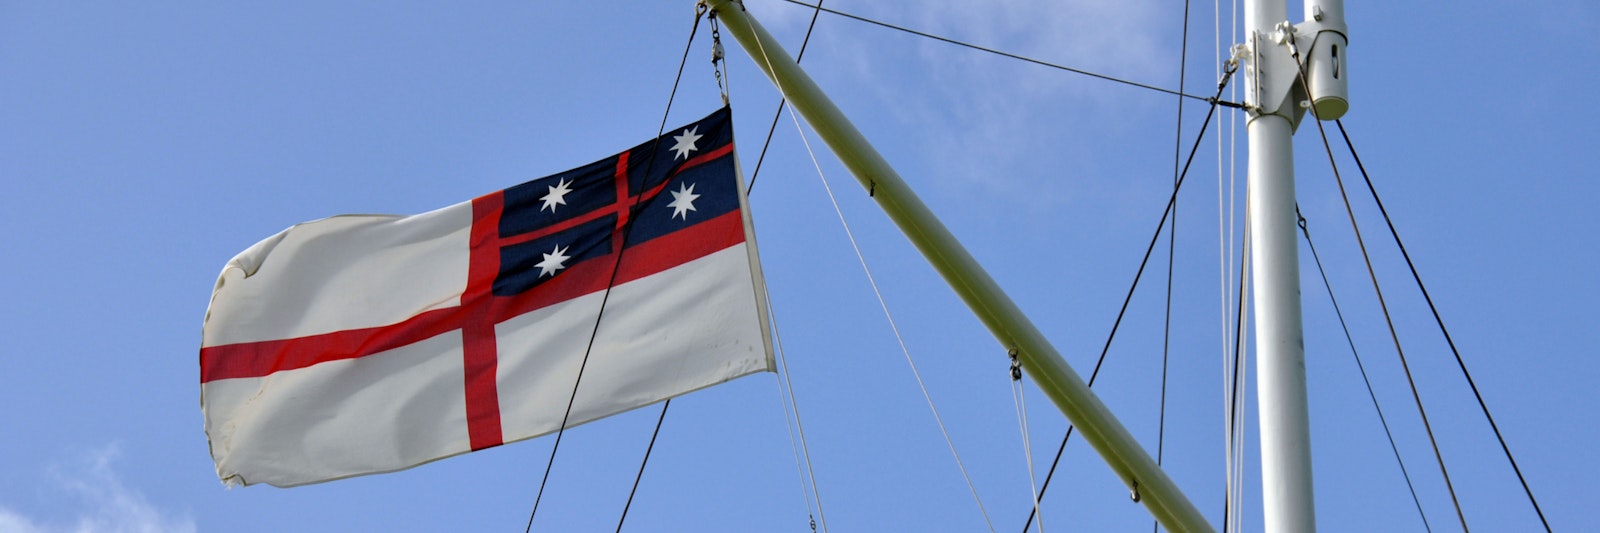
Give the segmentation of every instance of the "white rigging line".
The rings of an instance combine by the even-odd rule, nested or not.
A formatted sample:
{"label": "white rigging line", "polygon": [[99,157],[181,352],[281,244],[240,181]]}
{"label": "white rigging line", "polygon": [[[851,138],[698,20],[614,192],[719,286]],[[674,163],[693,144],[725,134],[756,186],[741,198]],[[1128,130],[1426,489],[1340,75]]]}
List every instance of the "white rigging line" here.
{"label": "white rigging line", "polygon": [[[1239,273],[1237,298],[1233,337],[1235,344],[1234,352],[1223,361],[1228,380],[1224,387],[1227,405],[1224,412],[1227,489],[1224,531],[1239,531],[1242,526],[1243,473],[1245,440],[1245,424],[1248,420],[1245,410],[1249,388],[1248,381],[1249,345],[1242,342],[1249,319],[1250,308],[1249,289],[1250,266],[1249,258],[1251,253],[1249,237],[1247,228],[1239,258]],[[1247,210],[1245,217],[1247,222],[1250,214]]]}
{"label": "white rigging line", "polygon": [[[1232,403],[1230,389],[1231,368],[1230,345],[1231,335],[1229,324],[1231,294],[1230,283],[1231,225],[1228,220],[1232,208],[1224,200],[1231,195],[1225,187],[1224,150],[1225,142],[1223,119],[1216,122],[1217,136],[1217,190],[1219,282],[1220,311],[1219,315],[1222,364],[1222,395],[1224,409],[1225,473],[1227,477],[1225,483],[1225,500],[1227,507],[1225,515],[1230,516],[1232,495],[1231,425]],[[1220,10],[1221,0],[1214,0],[1214,57],[1221,59],[1223,47]],[[1222,65],[1219,60],[1215,65],[1215,74],[1219,79],[1222,74]],[[1225,522],[1222,526],[1224,532],[1232,530]]]}
{"label": "white rigging line", "polygon": [[932,413],[943,437],[989,530],[995,531],[993,524],[959,455],[925,384],[917,368],[870,269],[867,264],[854,236],[819,163],[800,124],[791,107],[788,112],[792,120],[834,208],[873,291],[884,313],[895,338]]}
{"label": "white rigging line", "polygon": [[[1230,261],[1232,248],[1231,235],[1231,184],[1225,187],[1224,149],[1226,142],[1223,119],[1216,122],[1217,134],[1217,195],[1218,221],[1220,325],[1221,335],[1223,420],[1225,451],[1224,461],[1225,471],[1225,515],[1231,522],[1233,501],[1232,418],[1233,414],[1232,385],[1231,331],[1229,325],[1232,298]],[[1221,0],[1214,0],[1214,55],[1220,60],[1224,48],[1220,12]],[[1221,77],[1222,66],[1219,60],[1215,66],[1216,76]],[[1222,528],[1225,533],[1232,530],[1230,523],[1223,523]]]}
{"label": "white rigging line", "polygon": [[[809,448],[805,438],[788,365],[777,325],[777,321],[770,294],[764,285],[763,288],[769,320],[772,327],[773,338],[782,371],[778,380],[780,400],[784,407],[786,419],[786,428],[789,432],[792,448],[794,452],[803,495],[806,499],[809,514],[814,497],[817,522],[819,522],[824,533],[828,530],[809,452]],[[799,436],[799,447],[795,446],[795,438],[797,431]],[[817,524],[813,522],[812,529],[816,529]],[[802,456],[804,463],[803,471],[801,466]],[[806,492],[809,480],[809,493]]]}
{"label": "white rigging line", "polygon": [[1035,466],[1033,462],[1033,457],[1027,413],[1025,405],[1025,391],[1016,357],[1016,351],[1012,350],[1011,356],[1010,381],[1021,433],[1032,499],[1031,504],[1039,533],[1043,533],[1042,514],[1040,507],[1040,495],[1035,476]]}
{"label": "white rigging line", "polygon": [[[792,120],[846,233],[846,234],[901,349],[942,434],[951,452],[971,494],[989,530],[994,533],[995,529],[984,507],[973,483],[934,404],[886,304],[882,295],[841,210],[804,131],[792,107],[788,105],[786,109]],[[761,41],[757,39],[758,48],[769,72],[773,69],[770,58]],[[774,82],[781,94],[786,94],[785,88],[775,77]]]}
{"label": "white rigging line", "polygon": [[[1227,117],[1226,129],[1222,120],[1217,121],[1218,221],[1220,315],[1223,378],[1226,488],[1226,503],[1224,531],[1239,531],[1242,523],[1244,428],[1248,369],[1248,346],[1242,345],[1236,360],[1233,348],[1245,330],[1248,301],[1241,292],[1246,290],[1245,285],[1235,286],[1234,269],[1247,269],[1248,250],[1242,251],[1236,265],[1232,253],[1237,244],[1237,136],[1239,120],[1238,113]],[[1232,43],[1238,35],[1238,0],[1230,1],[1230,23],[1228,33],[1223,32],[1221,0],[1214,0],[1214,46],[1217,59],[1233,58]],[[1239,89],[1237,85],[1230,87],[1230,99],[1237,102]],[[1230,328],[1230,317],[1239,316],[1240,324]],[[1216,66],[1219,78],[1223,64],[1220,60]],[[1248,273],[1243,271],[1240,280],[1247,279]],[[1245,309],[1235,309],[1235,301]]]}
{"label": "white rigging line", "polygon": [[[781,371],[778,381],[778,390],[786,421],[786,425],[795,459],[803,497],[806,501],[808,516],[812,510],[814,501],[816,513],[808,525],[814,533],[820,524],[823,533],[828,531],[809,451],[809,446],[805,436],[786,357],[771,296],[767,286],[763,283],[762,290],[768,319]],[[728,62],[721,59],[723,54],[715,17],[711,21],[714,42],[713,57],[713,66],[716,71],[718,86],[723,105],[730,105],[731,77],[727,71]],[[795,446],[797,432],[799,444]]]}
{"label": "white rigging line", "polygon": [[[1234,522],[1233,531],[1242,530],[1243,490],[1244,477],[1243,470],[1245,424],[1242,420],[1237,426],[1235,461],[1234,466],[1233,500],[1234,510],[1232,514]],[[1238,234],[1237,226],[1233,214],[1238,212],[1237,204],[1232,199],[1237,197],[1237,136],[1240,118],[1237,113],[1230,117],[1228,163],[1230,198],[1230,248],[1234,234]],[[1229,36],[1235,39],[1239,38],[1239,13],[1240,3],[1236,0],[1231,3],[1230,28]],[[1241,375],[1240,384],[1248,392],[1248,371],[1249,351],[1248,346],[1237,364],[1244,367],[1234,369]],[[1242,323],[1250,314],[1248,305],[1251,300],[1247,297],[1239,299],[1240,305],[1246,308],[1238,314]],[[1241,286],[1233,288],[1241,293],[1247,290],[1243,280],[1249,279],[1248,266],[1242,266],[1246,273],[1241,279]],[[1239,394],[1237,411],[1243,413],[1245,404],[1245,394]],[[1237,100],[1240,92],[1239,85],[1231,87],[1233,98]],[[1244,265],[1250,256],[1248,252],[1241,254],[1239,261]],[[1239,327],[1236,334],[1242,335],[1246,328]],[[1246,220],[1250,215],[1246,211]]]}
{"label": "white rigging line", "polygon": [[[1237,385],[1243,392],[1236,395],[1235,416],[1240,421],[1235,425],[1233,471],[1233,511],[1234,531],[1242,531],[1244,494],[1244,458],[1246,427],[1248,417],[1245,410],[1247,394],[1251,389],[1249,385],[1249,364],[1251,351],[1246,343],[1235,366],[1235,371],[1240,377]],[[1242,285],[1238,290],[1246,296],[1241,299],[1242,312],[1238,315],[1241,322],[1247,323],[1253,313],[1248,285]],[[1247,280],[1252,276],[1250,264],[1247,260],[1250,253],[1248,249],[1241,259]],[[1242,335],[1245,330],[1241,328],[1238,335]]]}
{"label": "white rigging line", "polygon": [[[1226,262],[1228,255],[1226,244],[1226,229],[1225,225],[1226,211],[1224,201],[1225,195],[1223,177],[1223,120],[1218,120],[1216,125],[1217,131],[1216,155],[1217,167],[1217,194],[1219,269],[1219,291],[1221,302],[1222,351],[1226,353],[1227,341],[1227,285],[1228,271]],[[1221,58],[1221,37],[1219,29],[1220,25],[1220,0],[1214,0],[1214,57]],[[1218,60],[1214,66],[1215,77],[1221,77],[1222,66]]]}

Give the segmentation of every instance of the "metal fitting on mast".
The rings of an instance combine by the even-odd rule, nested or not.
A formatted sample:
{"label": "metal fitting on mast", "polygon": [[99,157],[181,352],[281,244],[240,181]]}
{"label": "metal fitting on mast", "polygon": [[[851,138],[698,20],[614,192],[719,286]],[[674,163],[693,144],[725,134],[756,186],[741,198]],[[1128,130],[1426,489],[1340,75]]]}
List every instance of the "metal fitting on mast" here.
{"label": "metal fitting on mast", "polygon": [[1297,128],[1305,112],[1297,103],[1305,98],[1300,79],[1300,68],[1291,49],[1296,41],[1294,26],[1282,21],[1271,32],[1251,31],[1247,37],[1246,52],[1243,58],[1249,82],[1246,87],[1245,103],[1252,121],[1261,116],[1278,115],[1287,119],[1292,129]]}
{"label": "metal fitting on mast", "polygon": [[1347,28],[1344,21],[1342,0],[1306,0],[1305,10],[1311,19],[1296,25],[1281,21],[1269,32],[1251,31],[1244,46],[1248,52],[1242,56],[1247,67],[1254,75],[1247,78],[1255,81],[1247,85],[1246,104],[1252,118],[1264,115],[1279,115],[1289,120],[1292,128],[1297,128],[1308,107],[1314,107],[1316,116],[1323,120],[1337,120],[1348,111],[1348,75],[1346,66]]}

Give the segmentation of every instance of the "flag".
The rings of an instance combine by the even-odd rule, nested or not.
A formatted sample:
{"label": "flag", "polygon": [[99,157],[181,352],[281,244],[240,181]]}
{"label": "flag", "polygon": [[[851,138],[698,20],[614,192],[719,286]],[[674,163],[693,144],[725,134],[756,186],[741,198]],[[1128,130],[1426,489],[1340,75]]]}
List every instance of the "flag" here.
{"label": "flag", "polygon": [[285,487],[409,468],[426,462],[558,431],[576,386],[568,428],[773,367],[759,267],[733,148],[730,111],[724,108],[699,121],[600,161],[415,216],[344,215],[296,225],[247,249],[227,263],[219,277],[204,321],[200,354],[201,402],[209,445],[220,478],[228,485],[268,484]]}

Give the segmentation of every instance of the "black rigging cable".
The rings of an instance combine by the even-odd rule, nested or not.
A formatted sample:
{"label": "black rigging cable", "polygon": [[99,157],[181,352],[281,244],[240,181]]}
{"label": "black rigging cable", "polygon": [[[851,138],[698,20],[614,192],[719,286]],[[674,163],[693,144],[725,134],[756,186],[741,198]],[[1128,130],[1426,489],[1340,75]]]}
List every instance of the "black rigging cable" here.
{"label": "black rigging cable", "polygon": [[[1217,96],[1206,100],[1211,104],[1186,161],[1179,175],[1153,235],[1130,287],[1087,384],[1092,387],[1106,359],[1109,349],[1149,260],[1176,203],[1181,186],[1184,182],[1207,128],[1219,105],[1218,99],[1237,69],[1237,63],[1230,61],[1223,77],[1218,81]],[[1069,426],[1045,479],[1040,488],[1040,498],[1048,487],[1075,426]],[[1021,531],[1026,532],[1035,517],[1035,512],[1030,511],[1027,521]]]}
{"label": "black rigging cable", "polygon": [[1210,99],[1203,97],[1110,76],[1076,68],[1069,67],[1024,56],[968,43],[916,30],[879,21],[832,9],[810,4],[797,0],[783,0],[790,3],[815,9],[824,12],[898,31],[971,49],[1047,67],[1140,88],[1196,100],[1206,101],[1215,105],[1243,109],[1241,104],[1217,100],[1220,94]]}
{"label": "black rigging cable", "polygon": [[[621,260],[627,248],[623,247],[617,250],[615,259],[587,345],[560,425],[531,511],[525,526],[525,533],[530,531],[562,438],[569,421],[571,412],[586,365],[592,350],[611,290],[615,282]],[[697,10],[693,25],[683,55],[657,134],[651,145],[652,153],[644,175],[649,176],[656,158],[655,153],[659,148],[659,140],[664,131],[682,74],[687,61],[688,54],[697,32],[699,21],[704,12],[703,8]],[[635,219],[630,217],[621,230],[625,242]],[[631,211],[641,198],[634,198],[634,205],[628,206]],[[663,417],[670,400],[663,405],[662,418]],[[630,493],[629,501],[631,505],[632,494]],[[653,434],[651,447],[655,438]]]}
{"label": "black rigging cable", "polygon": [[620,533],[630,507],[649,459],[671,401],[670,397],[664,403],[653,431],[643,459],[639,468],[618,522],[615,532]]}
{"label": "black rigging cable", "polygon": [[[1349,220],[1371,281],[1398,357],[1407,380],[1425,430],[1459,521],[1464,531],[1470,531],[1449,475],[1434,433],[1406,358],[1373,265],[1347,194],[1324,128],[1314,105],[1309,107],[1313,120],[1316,124]],[[1299,81],[1304,94],[1313,94],[1306,81],[1307,77],[1302,69]],[[1290,51],[1297,65],[1303,65],[1298,49],[1291,44]]]}
{"label": "black rigging cable", "polygon": [[[1156,462],[1159,467],[1162,463],[1164,458],[1164,444],[1165,414],[1170,347],[1170,333],[1177,222],[1177,205],[1173,204],[1172,225],[1169,234],[1169,242],[1161,367],[1160,394],[1158,413],[1158,446]],[[1177,101],[1174,153],[1174,187],[1176,188],[1181,169],[1183,121],[1183,105],[1186,99],[1180,96]],[[1179,94],[1184,91],[1186,76],[1187,44],[1189,22],[1190,0],[1185,0],[1180,52]],[[1152,533],[1160,532],[1160,525],[1158,520],[1152,519]]]}
{"label": "black rigging cable", "polygon": [[1326,273],[1309,232],[1307,219],[1301,214],[1297,205],[1296,211],[1299,227],[1311,252],[1335,312],[1375,410],[1415,504],[1426,531],[1432,532],[1430,527],[1415,489],[1396,444],[1359,355]]}
{"label": "black rigging cable", "polygon": [[[780,101],[771,123],[758,158],[757,162],[751,175],[750,181],[746,188],[747,194],[751,191],[761,168],[772,138],[775,132],[776,125],[781,118],[787,101],[780,93]],[[800,63],[804,56],[817,20],[822,10],[821,5],[824,0],[818,0],[800,47],[795,58],[796,66]]]}
{"label": "black rigging cable", "polygon": [[1412,275],[1466,380],[1522,487],[1544,528],[1548,533],[1551,529],[1540,507],[1484,401],[1440,315],[1401,239],[1350,139],[1341,121],[1335,121],[1365,182],[1391,233]]}
{"label": "black rigging cable", "polygon": [[[1239,270],[1237,289],[1236,315],[1234,323],[1232,373],[1227,417],[1228,423],[1228,439],[1231,445],[1235,437],[1241,433],[1239,412],[1243,406],[1241,391],[1246,373],[1244,369],[1245,357],[1245,346],[1241,340],[1245,329],[1245,300],[1247,275],[1250,258],[1250,213],[1248,191],[1244,219],[1245,231],[1240,243]],[[1223,532],[1227,533],[1235,517],[1230,514],[1233,508],[1233,472],[1230,468],[1227,494],[1224,499]],[[1228,449],[1229,461],[1234,457],[1233,450]]]}

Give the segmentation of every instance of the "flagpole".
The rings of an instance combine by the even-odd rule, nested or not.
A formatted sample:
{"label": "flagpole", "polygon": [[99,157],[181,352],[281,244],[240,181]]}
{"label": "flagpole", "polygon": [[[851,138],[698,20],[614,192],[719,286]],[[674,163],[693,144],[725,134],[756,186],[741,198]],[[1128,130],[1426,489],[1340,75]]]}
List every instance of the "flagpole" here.
{"label": "flagpole", "polygon": [[1310,432],[1296,230],[1298,222],[1294,177],[1292,137],[1308,107],[1314,106],[1317,118],[1334,121],[1348,109],[1343,47],[1347,44],[1342,0],[1304,0],[1304,11],[1309,20],[1295,26],[1288,23],[1286,0],[1246,0],[1247,68],[1249,230],[1251,241],[1256,343],[1264,526],[1266,531],[1315,532],[1315,521]]}
{"label": "flagpole", "polygon": [[1124,482],[1133,494],[1169,531],[1214,531],[1197,510],[1028,319],[859,132],[770,35],[736,0],[702,0],[757,64],[876,201],[1006,349],[1017,351],[1020,364]]}

